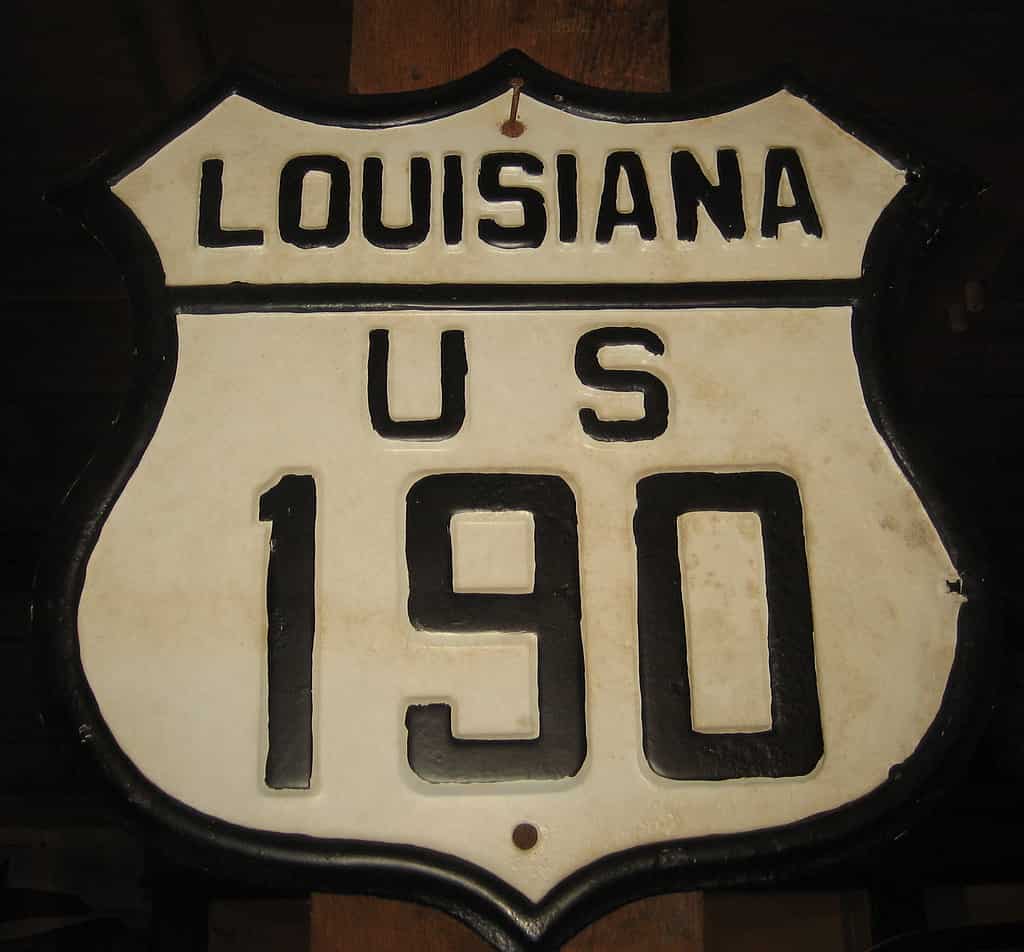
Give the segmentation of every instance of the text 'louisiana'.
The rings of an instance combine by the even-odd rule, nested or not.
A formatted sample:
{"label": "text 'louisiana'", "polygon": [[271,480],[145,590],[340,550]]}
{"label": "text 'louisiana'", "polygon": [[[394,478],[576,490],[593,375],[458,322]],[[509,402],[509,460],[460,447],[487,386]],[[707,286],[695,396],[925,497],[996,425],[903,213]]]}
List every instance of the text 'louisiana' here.
{"label": "text 'louisiana'", "polygon": [[[474,223],[477,239],[498,249],[538,248],[552,227],[563,244],[591,239],[600,244],[609,243],[617,229],[628,229],[647,242],[657,238],[659,225],[643,159],[634,151],[616,151],[606,156],[593,234],[581,235],[579,160],[574,153],[558,153],[553,159],[555,210],[551,212],[542,185],[549,170],[542,159],[527,152],[495,152],[480,157],[475,188],[482,202],[518,206],[518,221],[512,225],[481,213]],[[411,157],[406,177],[409,199],[408,224],[384,223],[384,166],[380,157],[368,156],[361,161],[361,232],[366,241],[380,249],[407,250],[425,242],[438,217],[445,245],[462,244],[466,225],[464,157],[455,154],[442,157],[440,217],[431,213],[433,167],[428,157]],[[282,241],[303,249],[340,246],[351,232],[352,175],[347,161],[339,156],[320,154],[295,156],[282,166],[278,188],[278,231]],[[665,157],[674,205],[669,214],[677,241],[693,242],[698,233],[698,206],[702,206],[711,222],[725,239],[739,239],[747,234],[742,178],[736,149],[719,149],[716,155],[716,174],[710,177],[690,151],[678,149]],[[797,150],[781,147],[765,151],[759,230],[762,238],[778,239],[780,224],[798,223],[805,235],[821,238],[822,224]],[[199,191],[198,240],[202,247],[219,248],[263,245],[264,223],[228,228],[222,224],[222,205],[231,201],[223,196],[231,181],[222,159],[212,158],[202,162]],[[325,219],[313,225],[303,222],[303,192],[312,173],[328,181]],[[517,177],[517,184],[509,184],[503,174]]]}

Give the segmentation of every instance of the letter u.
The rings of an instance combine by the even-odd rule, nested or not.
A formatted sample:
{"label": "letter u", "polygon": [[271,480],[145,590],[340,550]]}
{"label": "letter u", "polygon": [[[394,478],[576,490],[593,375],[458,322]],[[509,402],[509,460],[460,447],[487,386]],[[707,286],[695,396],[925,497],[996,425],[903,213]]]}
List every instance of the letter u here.
{"label": "letter u", "polygon": [[388,401],[388,374],[389,332],[385,329],[374,329],[369,335],[368,374],[368,404],[371,422],[375,431],[383,438],[409,440],[441,440],[450,438],[459,432],[465,420],[465,378],[468,371],[464,334],[462,330],[446,330],[441,333],[441,413],[436,418],[396,421],[391,416]]}

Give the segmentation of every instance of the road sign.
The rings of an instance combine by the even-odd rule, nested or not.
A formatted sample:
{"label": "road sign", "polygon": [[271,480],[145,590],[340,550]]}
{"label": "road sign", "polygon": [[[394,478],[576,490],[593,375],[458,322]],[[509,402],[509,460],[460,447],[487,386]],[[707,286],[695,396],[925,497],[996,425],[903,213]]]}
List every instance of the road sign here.
{"label": "road sign", "polygon": [[[938,765],[965,749],[982,681],[982,578],[904,436],[890,419],[878,348],[940,209],[930,168],[879,144],[790,82],[702,105],[584,90],[513,54],[443,90],[302,106],[252,80],[232,80],[140,150],[106,161],[61,195],[118,257],[135,304],[139,381],[113,431],[70,496],[40,577],[35,617],[54,646],[78,730],[129,797],[207,861],[255,878],[407,896],[447,907],[498,942],[556,941],[605,908],[645,892],[761,879],[817,863],[897,826]],[[517,92],[519,136],[506,124]]]}

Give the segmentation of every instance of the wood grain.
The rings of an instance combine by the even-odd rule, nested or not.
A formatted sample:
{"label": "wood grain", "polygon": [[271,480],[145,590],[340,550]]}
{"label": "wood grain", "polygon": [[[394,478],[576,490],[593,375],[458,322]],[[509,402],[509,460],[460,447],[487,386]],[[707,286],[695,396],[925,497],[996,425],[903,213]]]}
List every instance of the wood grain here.
{"label": "wood grain", "polygon": [[563,947],[564,952],[679,952],[704,952],[704,909],[702,893],[692,892],[658,896],[634,902],[617,909],[589,926]]}
{"label": "wood grain", "polygon": [[463,924],[439,910],[413,904],[367,897],[314,894],[311,901],[310,922],[310,952],[365,952],[371,950],[413,950],[420,952],[489,952],[491,946]]}
{"label": "wood grain", "polygon": [[[664,91],[669,85],[668,10],[664,0],[618,0],[614,3],[571,0],[491,0],[477,3],[460,0],[428,0],[415,4],[395,4],[382,0],[355,0],[352,16],[352,46],[349,88],[356,93],[408,91],[451,81],[483,66],[506,49],[519,48],[555,72],[591,85],[635,91]],[[368,948],[401,948],[470,950],[490,948],[468,929],[442,913],[409,904],[364,898],[314,895],[311,932],[313,952]],[[633,903],[596,922],[565,947],[580,952],[603,949],[675,949],[687,952],[703,949],[700,895],[686,893]]]}
{"label": "wood grain", "polygon": [[[718,892],[705,894],[705,952],[731,952],[750,949],[781,950],[788,952],[862,952],[867,942],[867,924],[852,915],[852,904],[843,902],[846,894],[837,892],[775,893]],[[866,905],[860,910],[866,918]]]}
{"label": "wood grain", "polygon": [[[349,86],[353,93],[406,91],[449,82],[481,67],[509,48],[519,48],[553,71],[590,85],[637,91],[663,91],[669,87],[668,4],[663,0],[427,0],[416,3],[391,3],[386,0],[355,0],[352,12],[352,44]],[[491,948],[467,928],[443,913],[409,904],[365,898],[318,895],[313,899],[311,931],[313,952],[355,949],[479,950]],[[587,928],[565,947],[576,952],[594,952],[600,949],[701,951],[702,920],[699,894],[662,897],[630,904]]]}
{"label": "wood grain", "polygon": [[203,9],[196,18],[201,45],[208,49],[207,57],[219,65],[231,62],[250,65],[290,88],[305,94],[330,98],[347,91],[351,37],[351,0],[304,0],[300,3],[283,0],[221,0],[199,3],[195,0],[177,0]]}
{"label": "wood grain", "polygon": [[311,909],[307,900],[223,900],[210,903],[208,911],[208,941],[207,952],[278,952],[283,949],[292,952],[303,952],[310,947]]}
{"label": "wood grain", "polygon": [[350,84],[353,93],[404,91],[448,82],[479,68],[509,48],[519,48],[550,69],[584,83],[623,90],[658,91],[669,88],[668,3],[662,0],[423,0],[417,3],[395,3],[384,0],[354,0],[352,25],[353,35]]}

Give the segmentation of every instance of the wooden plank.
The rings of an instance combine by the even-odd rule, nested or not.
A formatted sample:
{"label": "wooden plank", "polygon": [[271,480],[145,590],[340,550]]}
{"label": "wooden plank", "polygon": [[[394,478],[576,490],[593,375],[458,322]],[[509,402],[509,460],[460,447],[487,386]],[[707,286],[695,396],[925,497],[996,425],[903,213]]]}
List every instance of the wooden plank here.
{"label": "wooden plank", "polygon": [[866,890],[845,890],[839,894],[840,913],[843,935],[843,949],[847,952],[861,952],[872,945],[870,896]]}
{"label": "wooden plank", "polygon": [[871,886],[870,900],[872,921],[871,926],[872,939],[876,942],[881,942],[902,934],[926,930],[928,926],[924,887],[921,879],[900,876],[898,870],[889,867]]}
{"label": "wooden plank", "polygon": [[[572,0],[424,0],[415,4],[396,4],[383,0],[354,0],[352,16],[351,91],[362,93],[406,91],[449,82],[481,67],[509,48],[519,48],[552,70],[587,84],[634,91],[664,91],[669,86],[668,4],[663,0],[582,4]],[[490,947],[466,927],[442,913],[414,905],[367,898],[316,895],[312,904],[311,947],[316,952],[356,949],[478,950]],[[702,922],[699,894],[662,897],[630,904],[589,927],[565,947],[580,952],[602,949],[674,949],[697,952],[702,948]]]}
{"label": "wooden plank", "polygon": [[310,952],[362,952],[367,949],[382,950],[403,950],[414,949],[418,952],[486,952],[492,948],[465,925],[438,910],[414,904],[356,896],[338,896],[314,894],[311,901]]}
{"label": "wooden plank", "polygon": [[589,926],[563,947],[564,952],[604,952],[609,949],[618,952],[704,952],[704,913],[703,894],[698,892],[663,895],[633,902],[616,910]]}
{"label": "wooden plank", "polygon": [[[289,88],[306,95],[314,94],[329,97],[346,91],[348,85],[352,0],[309,0],[299,3],[284,0],[220,0],[215,3],[196,0],[178,0],[199,8],[194,17],[200,46],[220,65],[230,62],[247,64],[279,80]],[[410,4],[395,4],[396,8],[414,6]]]}
{"label": "wooden plank", "polygon": [[767,893],[722,892],[705,894],[705,952],[731,952],[749,949],[795,952],[861,952],[865,946],[847,944],[862,941],[867,932],[867,923],[862,920],[867,911],[865,902],[843,902],[844,894],[836,892],[808,893]]}
{"label": "wooden plank", "polygon": [[668,5],[664,0],[639,0],[601,4],[564,0],[426,0],[413,4],[393,3],[388,0],[356,0],[353,9],[351,88],[354,92],[406,91],[451,81],[479,68],[509,48],[519,48],[550,69],[587,84],[624,90],[659,91],[669,88]]}
{"label": "wooden plank", "polygon": [[991,924],[1004,922],[1019,921],[1024,917],[1024,882],[998,884],[968,885],[963,890],[968,922],[972,924]]}
{"label": "wooden plank", "polygon": [[209,904],[208,918],[209,930],[207,952],[277,952],[281,950],[303,952],[310,946],[310,903],[306,900],[248,900],[215,900]]}
{"label": "wooden plank", "polygon": [[156,72],[163,97],[162,104],[166,109],[187,99],[204,80],[209,78],[213,64],[209,61],[201,38],[196,5],[189,0],[167,0],[157,4],[129,4],[137,9],[139,23],[136,29],[138,44],[136,53],[142,69],[144,60],[149,60],[149,68]]}

